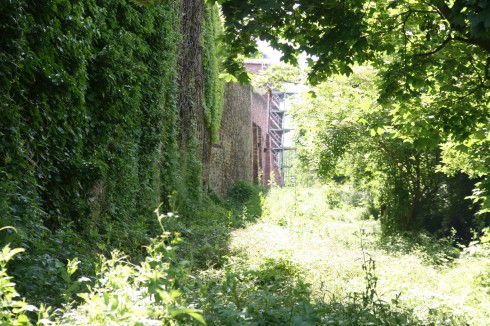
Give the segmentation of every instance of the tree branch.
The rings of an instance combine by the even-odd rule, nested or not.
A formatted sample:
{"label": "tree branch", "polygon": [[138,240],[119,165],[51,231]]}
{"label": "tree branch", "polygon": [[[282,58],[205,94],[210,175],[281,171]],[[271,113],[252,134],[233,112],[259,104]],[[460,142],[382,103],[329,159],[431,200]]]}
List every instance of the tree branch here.
{"label": "tree branch", "polygon": [[453,40],[452,36],[451,35],[447,35],[449,36],[435,49],[429,52],[416,54],[412,55],[415,57],[419,57],[432,55],[442,50],[449,42]]}
{"label": "tree branch", "polygon": [[454,40],[463,42],[468,44],[477,46],[481,49],[489,53],[490,53],[490,40],[488,40],[477,38],[467,38],[455,36],[453,38]]}
{"label": "tree branch", "polygon": [[445,2],[441,1],[439,1],[439,4],[436,4],[434,5],[437,9],[440,15],[449,22],[451,22],[452,10]]}
{"label": "tree branch", "polygon": [[[452,20],[453,10],[443,1],[439,1],[435,6],[439,12],[441,16],[449,22],[451,29],[467,37],[469,34],[466,30],[466,26],[458,25],[453,23]],[[459,41],[464,42],[468,44],[475,45],[487,52],[490,53],[490,40],[486,39],[478,38],[473,38],[453,37],[453,39]]]}

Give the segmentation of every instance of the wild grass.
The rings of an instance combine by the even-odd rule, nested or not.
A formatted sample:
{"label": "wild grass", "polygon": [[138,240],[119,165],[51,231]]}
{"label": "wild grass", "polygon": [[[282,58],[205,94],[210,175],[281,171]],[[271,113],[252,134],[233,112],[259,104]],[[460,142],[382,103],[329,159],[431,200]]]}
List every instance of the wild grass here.
{"label": "wild grass", "polygon": [[456,246],[452,238],[437,240],[426,234],[382,236],[379,221],[373,218],[367,195],[345,185],[321,186],[305,188],[272,188],[267,194],[242,182],[236,186],[227,200],[216,198],[206,203],[197,220],[183,220],[175,214],[158,214],[158,223],[162,228],[162,235],[150,241],[146,249],[146,258],[134,263],[125,253],[114,251],[111,257],[100,258],[95,276],[84,277],[77,268],[80,261],[74,258],[59,273],[66,284],[60,290],[59,298],[48,300],[65,302],[61,307],[31,306],[16,293],[14,281],[8,274],[7,262],[22,251],[5,247],[0,255],[0,300],[1,306],[0,325],[185,325],[206,323],[210,325],[490,325],[490,238],[489,233],[466,247]]}
{"label": "wild grass", "polygon": [[411,322],[426,325],[490,325],[490,296],[488,278],[490,267],[487,249],[475,243],[470,248],[456,249],[450,240],[438,241],[425,234],[414,236],[403,235],[382,237],[379,221],[368,217],[367,205],[362,200],[362,196],[346,186],[339,188],[324,186],[314,188],[272,189],[265,201],[264,215],[261,220],[233,233],[232,247],[245,254],[250,265],[257,266],[270,259],[287,260],[299,267],[307,282],[311,284],[312,300],[327,305],[338,302],[349,303],[354,293],[362,293],[366,288],[365,256],[375,262],[376,294],[385,303],[397,302],[392,309],[410,314],[414,318]]}

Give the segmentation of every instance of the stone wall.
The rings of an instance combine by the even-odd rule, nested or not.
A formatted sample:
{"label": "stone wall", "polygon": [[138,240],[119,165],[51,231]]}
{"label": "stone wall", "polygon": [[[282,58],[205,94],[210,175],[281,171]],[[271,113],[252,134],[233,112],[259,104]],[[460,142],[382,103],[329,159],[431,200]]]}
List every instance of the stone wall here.
{"label": "stone wall", "polygon": [[[225,195],[228,189],[239,180],[243,180],[266,186],[273,182],[279,185],[282,184],[279,171],[275,162],[273,154],[273,143],[271,139],[271,134],[277,133],[277,128],[281,130],[282,126],[271,127],[270,110],[272,105],[278,111],[277,104],[272,101],[272,92],[254,92],[250,86],[229,83],[225,87],[225,97],[224,110],[221,122],[219,143],[212,146],[207,187],[218,194]],[[274,174],[274,180],[271,179]]]}
{"label": "stone wall", "polygon": [[254,92],[252,96],[252,103],[253,141],[253,162],[254,166],[253,171],[253,179],[254,183],[265,185],[269,185],[270,175],[270,164],[271,160],[270,141],[268,134],[269,128],[269,107],[268,103],[269,99],[269,93],[260,93]]}
{"label": "stone wall", "polygon": [[253,163],[252,158],[253,152],[252,129],[252,90],[250,86],[229,83],[225,85],[225,96],[224,109],[220,131],[220,138],[218,144],[213,145],[211,152],[211,160],[209,170],[209,178],[208,187],[217,194],[224,195],[231,186],[238,180],[242,180],[253,182]]}

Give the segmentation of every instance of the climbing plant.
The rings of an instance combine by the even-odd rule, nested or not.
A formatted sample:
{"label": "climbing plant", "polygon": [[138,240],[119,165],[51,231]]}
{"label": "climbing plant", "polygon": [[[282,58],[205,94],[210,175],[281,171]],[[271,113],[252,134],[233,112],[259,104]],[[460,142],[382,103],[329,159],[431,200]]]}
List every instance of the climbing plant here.
{"label": "climbing plant", "polygon": [[[162,2],[150,7],[142,7],[124,0],[106,2],[97,0],[77,1],[59,0],[44,2],[17,0],[0,3],[0,147],[0,227],[6,225],[15,226],[18,232],[5,232],[1,244],[11,242],[28,250],[12,264],[12,273],[20,279],[30,279],[29,284],[20,282],[18,289],[23,293],[49,293],[46,287],[55,288],[60,280],[56,274],[57,266],[75,255],[122,246],[136,252],[154,231],[152,210],[162,201],[168,203],[168,196],[181,186],[182,154],[179,150],[179,135],[183,132],[178,125],[178,60],[180,48],[180,2],[174,0]],[[200,182],[199,170],[192,178]],[[52,250],[54,243],[63,250]]]}
{"label": "climbing plant", "polygon": [[222,35],[222,25],[217,4],[206,4],[205,11],[203,29],[203,61],[205,82],[204,93],[204,117],[208,126],[211,130],[211,137],[213,142],[218,142],[220,124],[223,111],[224,99],[224,81],[220,79],[221,65],[223,54],[220,44],[220,38]]}

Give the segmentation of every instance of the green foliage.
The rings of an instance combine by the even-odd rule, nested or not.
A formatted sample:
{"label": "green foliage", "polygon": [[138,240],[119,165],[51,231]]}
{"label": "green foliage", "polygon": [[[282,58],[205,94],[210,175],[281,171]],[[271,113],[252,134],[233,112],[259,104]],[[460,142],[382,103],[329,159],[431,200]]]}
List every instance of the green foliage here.
{"label": "green foliage", "polygon": [[[421,3],[408,0],[397,1],[381,0],[374,1],[354,0],[332,3],[326,0],[313,2],[307,0],[299,1],[279,1],[267,0],[257,4],[252,1],[224,0],[216,0],[221,4],[225,22],[225,38],[230,48],[227,64],[227,69],[232,72],[239,72],[238,55],[256,53],[255,39],[259,38],[268,42],[275,48],[283,52],[283,60],[294,64],[301,51],[311,56],[309,64],[312,68],[309,79],[316,83],[331,74],[351,74],[350,66],[355,63],[364,63],[369,61],[379,64],[397,65],[397,61],[390,60],[389,55],[398,56],[403,64],[412,59],[425,68],[423,62],[437,56],[443,51],[457,56],[461,54],[447,49],[453,45],[470,47],[474,52],[489,52],[490,25],[485,23],[489,20],[490,14],[484,1],[469,1],[453,3],[448,1],[432,1]],[[420,71],[413,76],[405,75],[413,85],[425,84]],[[449,66],[466,69],[472,59],[468,57],[463,63],[452,62]]]}
{"label": "green foliage", "polygon": [[186,147],[178,150],[178,159],[174,162],[180,164],[173,166],[178,173],[172,172],[176,176],[175,183],[169,185],[171,191],[166,202],[166,207],[178,213],[187,218],[193,218],[199,210],[202,204],[202,183],[201,178],[202,168],[202,164],[199,160],[197,152],[198,150],[198,141],[194,135],[190,135],[190,140]]}
{"label": "green foliage", "polygon": [[1,226],[14,225],[19,233],[5,233],[1,245],[11,242],[26,249],[26,253],[12,262],[12,273],[20,280],[18,290],[36,300],[44,296],[56,298],[55,292],[68,286],[60,273],[67,260],[77,256],[81,258],[80,270],[89,272],[96,252],[106,252],[122,247],[135,261],[143,255],[140,248],[156,230],[152,210],[161,202],[170,207],[169,195],[178,193],[182,203],[196,203],[192,210],[196,212],[201,194],[201,169],[195,148],[179,150],[180,129],[177,105],[180,10],[178,1],[165,1],[144,9],[126,1],[59,1],[46,3],[15,1],[0,4],[1,18],[0,81],[0,202]]}
{"label": "green foliage", "polygon": [[279,324],[284,325],[311,324],[318,320],[309,301],[309,284],[305,283],[297,266],[287,260],[277,260],[271,259],[267,260],[261,265],[255,268],[242,264],[242,260],[238,259],[230,262],[222,272],[215,274],[211,272],[202,274],[198,284],[200,289],[198,301],[204,307],[206,319],[211,323],[223,325],[238,324]]}
{"label": "green foliage", "polygon": [[151,6],[156,4],[154,3],[157,3],[161,1],[162,0],[129,0],[139,5],[144,6]]}
{"label": "green foliage", "polygon": [[[17,256],[11,261],[9,271],[17,280],[16,289],[30,302],[37,305],[41,302],[51,306],[59,306],[65,303],[67,299],[75,291],[83,288],[82,275],[90,275],[91,261],[88,251],[96,249],[96,244],[89,239],[82,237],[67,226],[54,233],[48,231],[33,233],[37,236],[29,240],[9,234],[4,238],[7,242],[11,240],[25,250],[23,254]],[[66,262],[76,256],[80,258],[81,262],[78,267],[74,280],[67,281],[66,272]]]}
{"label": "green foliage", "polygon": [[165,225],[167,229],[181,232],[185,239],[180,247],[182,254],[192,261],[193,267],[201,269],[210,268],[220,268],[227,262],[227,258],[231,254],[229,246],[231,238],[230,234],[233,229],[242,227],[260,217],[262,213],[263,198],[266,189],[244,181],[239,181],[231,187],[226,198],[221,198],[214,194],[203,196],[199,205],[192,213],[192,218],[178,218],[168,219]]}
{"label": "green foliage", "polygon": [[[4,248],[0,255],[0,282],[3,313],[1,322],[11,325],[113,325],[128,324],[135,325],[158,324],[173,325],[210,324],[346,325],[372,324],[377,325],[485,325],[488,318],[488,266],[488,248],[484,247],[485,237],[478,243],[463,249],[465,253],[449,262],[424,260],[425,250],[435,251],[436,246],[450,248],[449,242],[438,242],[432,238],[412,248],[400,246],[402,238],[392,237],[393,246],[387,243],[386,248],[378,248],[380,237],[378,221],[358,219],[355,207],[347,189],[339,191],[339,208],[329,208],[325,201],[335,189],[324,186],[320,188],[272,189],[264,203],[265,214],[276,214],[275,207],[281,207],[291,225],[277,225],[277,219],[267,217],[234,232],[231,240],[215,244],[229,249],[221,264],[197,265],[196,260],[202,258],[192,253],[213,242],[213,235],[230,236],[231,228],[221,216],[226,210],[210,203],[202,216],[200,228],[175,214],[158,214],[156,223],[162,230],[181,229],[183,236],[170,230],[150,241],[145,259],[135,265],[121,251],[113,251],[110,258],[99,257],[96,276],[85,289],[77,288],[67,296],[69,303],[58,309],[31,306],[16,296],[12,281],[6,272],[6,264],[19,250]],[[80,264],[73,258],[61,273],[63,281],[73,285],[84,280],[72,281]],[[212,235],[205,235],[213,229],[221,229]],[[78,303],[70,301],[76,298],[80,299]]]}
{"label": "green foliage", "polygon": [[[71,299],[74,292],[79,292],[78,285],[82,280],[74,282],[70,279],[78,268],[79,262],[76,258],[68,262],[66,270],[62,270],[61,275],[67,286],[65,293],[66,305],[55,313],[43,306],[39,308],[28,304],[23,300],[18,300],[19,295],[6,272],[6,265],[13,256],[25,250],[21,249],[11,249],[8,245],[2,248],[0,255],[0,298],[2,309],[0,320],[4,325],[31,325],[27,312],[38,311],[38,324],[47,325],[104,325],[127,324],[142,325],[156,322],[171,325],[175,325],[181,323],[188,324],[194,320],[201,324],[206,324],[200,312],[192,307],[188,307],[181,297],[180,287],[186,282],[188,275],[187,263],[177,258],[174,248],[182,241],[178,235],[163,231],[163,234],[148,246],[146,259],[137,266],[129,262],[128,258],[119,251],[113,251],[110,260],[101,256],[97,271],[95,284],[88,287],[88,292],[76,294],[81,298],[81,303],[73,307]],[[159,222],[163,229],[162,220],[173,215],[157,214]]]}
{"label": "green foliage", "polygon": [[339,207],[329,208],[326,202],[335,187],[320,185],[312,188],[277,188],[270,191],[265,203],[263,218],[256,223],[234,233],[234,239],[231,244],[236,252],[233,261],[237,265],[243,266],[242,270],[255,269],[268,259],[276,261],[287,260],[299,269],[310,289],[310,302],[313,309],[313,319],[317,324],[344,325],[372,324],[377,325],[482,325],[488,324],[489,316],[486,308],[489,299],[487,288],[480,284],[488,281],[488,248],[479,244],[461,248],[454,248],[454,237],[440,240],[426,234],[415,237],[397,234],[386,238],[382,233],[379,220],[363,219],[358,207],[350,207],[345,203],[339,203]]}
{"label": "green foliage", "polygon": [[203,59],[205,84],[204,87],[204,101],[203,105],[204,113],[204,118],[211,131],[212,142],[217,143],[219,139],[219,133],[220,125],[224,104],[224,80],[220,78],[222,57],[223,53],[221,48],[222,24],[217,4],[210,4],[206,3],[205,8],[205,13],[203,25]]}
{"label": "green foliage", "polygon": [[18,299],[19,295],[15,289],[15,283],[12,282],[12,277],[8,276],[6,268],[7,264],[12,258],[15,255],[23,251],[22,248],[12,249],[8,246],[5,246],[0,253],[0,304],[1,308],[0,323],[3,325],[31,325],[26,314],[28,311],[32,311],[36,309],[35,307],[29,305],[24,301]]}
{"label": "green foliage", "polygon": [[272,65],[265,70],[261,70],[257,75],[252,75],[252,84],[254,88],[260,90],[269,87],[274,90],[285,91],[286,84],[306,84],[306,72],[297,67],[287,64],[281,63]]}
{"label": "green foliage", "polygon": [[488,227],[483,230],[483,236],[481,238],[481,242],[484,243],[490,243],[490,228]]}
{"label": "green foliage", "polygon": [[[154,154],[160,143],[162,110],[164,104],[166,79],[175,80],[171,67],[177,53],[168,47],[178,40],[174,31],[176,21],[172,16],[172,5],[160,6],[150,11],[139,11],[130,5],[118,3],[102,7],[93,2],[73,5],[61,1],[51,7],[42,5],[24,5],[16,13],[10,8],[2,8],[2,14],[26,20],[24,28],[34,32],[19,35],[10,35],[12,43],[26,42],[26,53],[30,53],[29,61],[22,63],[24,69],[18,70],[13,82],[2,84],[11,87],[16,81],[18,88],[6,93],[4,114],[15,117],[16,104],[23,98],[31,98],[19,113],[17,124],[2,118],[7,136],[17,134],[18,140],[6,138],[2,141],[6,154],[24,146],[34,170],[37,187],[51,226],[59,226],[67,214],[78,224],[90,215],[89,201],[103,207],[104,198],[98,198],[97,190],[104,190],[117,208],[101,207],[97,215],[130,216],[135,210],[135,194],[138,188],[138,171],[149,165],[138,166],[138,159],[144,159],[147,152]],[[139,131],[140,125],[154,128],[153,133]],[[8,156],[3,164],[18,163]],[[7,173],[6,178],[16,179],[20,176]],[[145,138],[139,143],[140,132]],[[28,78],[33,73],[42,75]],[[37,33],[47,27],[47,32]],[[153,167],[158,166],[153,157]],[[118,25],[118,34],[113,33]],[[58,23],[49,24],[52,19]]]}
{"label": "green foliage", "polygon": [[193,268],[203,269],[208,268],[220,268],[226,261],[226,257],[230,254],[229,250],[230,230],[234,227],[240,226],[243,221],[239,220],[238,214],[227,208],[223,205],[219,205],[205,197],[202,202],[199,210],[193,218],[184,220],[177,218],[166,223],[166,228],[177,231],[182,233],[184,240],[180,246],[180,253],[187,259],[192,262]]}
{"label": "green foliage", "polygon": [[460,248],[455,247],[455,234],[444,238],[437,238],[425,232],[421,232],[417,234],[409,233],[389,235],[384,235],[380,240],[378,244],[380,249],[386,250],[389,253],[400,253],[409,254],[414,252],[419,254],[425,263],[437,266],[443,266],[452,262],[461,256],[461,252]]}
{"label": "green foliage", "polygon": [[264,192],[265,194],[265,189],[258,186],[245,181],[238,181],[228,190],[227,198],[231,201],[235,208],[239,208],[243,209],[243,214],[245,214],[248,218],[253,219],[260,217],[262,213],[262,204],[261,197]]}
{"label": "green foliage", "polygon": [[[240,1],[227,0],[220,1],[225,19],[225,42],[229,47],[229,57],[225,63],[228,70],[233,73],[240,72],[240,63],[237,59],[239,54],[249,55],[255,52],[256,47],[255,40],[257,38],[270,42],[272,46],[281,51],[285,62],[295,64],[297,60],[297,55],[303,51],[318,58],[315,67],[336,72],[349,71],[348,62],[354,53],[359,53],[362,48],[362,43],[358,42],[359,39],[364,40],[362,33],[363,24],[355,24],[361,20],[364,14],[361,1],[346,1],[337,6],[327,1],[306,2],[282,1],[264,1],[258,5],[252,1]],[[333,56],[340,52],[345,56],[342,61]],[[335,59],[335,64],[326,64]],[[335,25],[325,25],[333,21]],[[354,49],[353,44],[361,44]]]}
{"label": "green foliage", "polygon": [[399,299],[400,293],[388,303],[379,296],[377,286],[378,278],[376,274],[376,262],[366,254],[364,248],[362,248],[362,269],[364,273],[365,287],[362,292],[353,292],[347,296],[347,304],[342,304],[333,300],[332,304],[326,309],[328,324],[336,324],[340,322],[345,324],[388,325],[415,325],[419,324],[418,320],[406,312],[402,312]]}
{"label": "green foliage", "polygon": [[[99,325],[118,324],[122,323],[140,325],[157,322],[170,325],[179,324],[178,320],[188,323],[193,319],[202,324],[206,324],[199,311],[185,306],[185,302],[180,298],[182,293],[178,290],[186,280],[187,274],[186,263],[177,259],[174,246],[178,245],[182,240],[177,235],[173,235],[165,231],[162,236],[152,241],[151,245],[147,247],[148,257],[138,267],[131,264],[123,254],[117,251],[113,252],[111,259],[101,259],[95,285],[89,292],[79,294],[83,302],[73,310],[66,311],[60,319],[60,324],[83,325]],[[159,214],[158,218],[160,222],[168,216]]]}
{"label": "green foliage", "polygon": [[[312,257],[302,257],[304,263],[298,262],[296,257],[288,250],[276,248],[280,241],[281,233],[272,229],[271,218],[268,222],[259,222],[259,229],[254,229],[257,225],[249,225],[250,230],[237,230],[238,234],[244,231],[248,233],[245,237],[250,248],[235,247],[227,263],[219,270],[212,269],[201,272],[196,280],[196,291],[199,295],[194,299],[204,310],[204,314],[209,322],[215,324],[271,324],[300,325],[323,324],[332,325],[345,324],[350,325],[372,322],[383,325],[401,324],[402,325],[415,324],[416,319],[404,313],[403,308],[397,302],[386,302],[377,297],[376,277],[372,260],[364,260],[366,282],[364,291],[350,293],[344,297],[334,297],[322,300],[314,295],[308,272],[313,267],[307,263]],[[322,201],[317,199],[319,191],[312,193],[305,191],[304,195],[298,193],[298,197],[312,199],[314,203],[307,200],[301,202],[299,211],[305,211],[306,206],[312,205],[316,207],[310,213],[321,216],[320,220],[325,220]],[[289,218],[299,221],[309,220],[312,216],[290,217],[295,212],[292,208],[294,201],[289,198],[283,198],[284,202],[277,205],[284,206]],[[311,237],[315,226],[310,224],[305,230],[297,230],[298,241],[302,242]],[[272,246],[272,252],[266,253],[268,246]],[[291,242],[296,239],[296,235],[290,235]],[[266,202],[267,206],[274,204],[273,200]],[[286,192],[279,189],[277,193],[286,194]],[[302,250],[300,245],[293,250]]]}
{"label": "green foliage", "polygon": [[378,104],[376,88],[376,70],[360,67],[349,77],[336,76],[314,88],[315,96],[307,95],[295,105],[292,114],[298,124],[297,141],[300,146],[298,156],[309,169],[314,169],[325,181],[340,175],[348,178],[359,187],[372,192],[374,199],[373,203],[378,208],[383,227],[386,233],[393,233],[402,230],[418,230],[425,229],[431,232],[439,231],[443,235],[448,234],[453,227],[457,229],[459,238],[470,240],[470,227],[477,227],[473,218],[476,211],[465,198],[471,194],[474,183],[462,174],[447,177],[440,173],[441,153],[437,146],[439,142],[437,133],[427,138],[416,131],[407,132],[399,121],[396,113]]}
{"label": "green foliage", "polygon": [[294,64],[301,53],[308,54],[309,79],[312,84],[317,84],[336,74],[350,75],[353,71],[352,67],[357,64],[369,64],[378,69],[381,77],[379,102],[390,112],[397,124],[398,137],[419,147],[435,147],[448,141],[455,143],[454,150],[460,155],[468,156],[469,161],[446,160],[452,164],[452,169],[464,172],[474,178],[482,178],[474,190],[472,198],[482,206],[481,215],[490,208],[488,173],[488,137],[490,69],[490,12],[487,1],[455,1],[433,0],[424,2],[408,0],[393,1],[389,0],[352,0],[337,2],[327,1],[282,1],[266,0],[261,2],[236,0],[220,0],[225,21],[225,39],[229,49],[225,65],[228,71],[246,79],[239,61],[240,54],[250,55],[256,51],[256,39],[267,41],[275,48],[283,52],[283,61]]}
{"label": "green foliage", "polygon": [[[179,37],[174,31],[178,25],[177,4],[172,2],[146,9],[138,9],[133,6],[117,3],[102,8],[100,35],[94,46],[94,59],[89,71],[91,81],[86,98],[92,124],[88,137],[92,146],[87,148],[89,157],[99,156],[102,161],[108,163],[108,168],[98,181],[94,201],[97,206],[95,218],[103,218],[108,215],[111,219],[128,221],[142,213],[149,215],[148,209],[157,205],[165,195],[161,193],[162,187],[161,175],[169,173],[168,167],[161,162],[161,147],[172,149],[172,142],[176,142],[176,138],[170,138],[172,133],[165,130],[174,128],[172,116],[177,114],[175,101],[176,83],[176,65]],[[116,26],[120,26],[117,33],[114,33]],[[170,137],[166,143],[164,137]]]}

